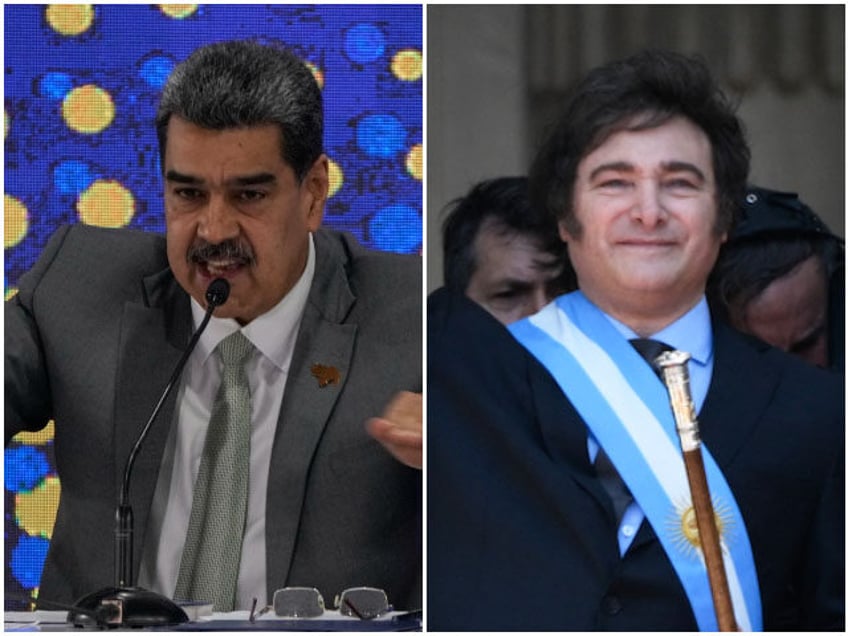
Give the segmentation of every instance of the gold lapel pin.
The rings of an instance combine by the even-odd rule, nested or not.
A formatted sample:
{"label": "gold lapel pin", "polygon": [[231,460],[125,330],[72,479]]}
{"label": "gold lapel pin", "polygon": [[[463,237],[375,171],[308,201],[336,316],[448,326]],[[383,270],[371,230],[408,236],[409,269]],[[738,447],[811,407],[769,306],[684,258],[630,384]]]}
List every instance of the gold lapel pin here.
{"label": "gold lapel pin", "polygon": [[318,381],[319,387],[323,388],[331,384],[337,385],[340,381],[341,375],[337,368],[333,366],[328,366],[320,364],[314,364],[311,368],[311,373]]}

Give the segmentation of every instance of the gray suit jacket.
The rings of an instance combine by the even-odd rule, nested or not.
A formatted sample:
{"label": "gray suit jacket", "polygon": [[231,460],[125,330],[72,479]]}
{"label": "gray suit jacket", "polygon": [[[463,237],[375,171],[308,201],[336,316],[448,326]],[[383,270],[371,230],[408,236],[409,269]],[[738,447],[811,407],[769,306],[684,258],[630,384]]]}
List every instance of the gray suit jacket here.
{"label": "gray suit jacket", "polygon": [[[395,607],[421,607],[421,475],[394,460],[363,430],[366,418],[379,414],[393,393],[401,389],[421,391],[421,266],[418,258],[365,250],[350,236],[321,229],[315,236],[316,270],[296,344],[273,447],[266,510],[267,594],[288,584],[318,587],[329,604],[346,587],[365,585],[384,588]],[[55,454],[62,491],[55,527],[41,581],[40,598],[67,603],[114,583],[113,527],[117,495],[128,454],[164,388],[191,335],[190,301],[167,267],[164,237],[130,230],[108,230],[78,225],[60,229],[50,240],[33,269],[20,279],[19,293],[5,305],[5,443],[18,431],[38,429],[55,419]],[[175,405],[175,390],[162,410],[136,460],[129,496],[135,515],[134,565],[137,572],[156,480]],[[321,387],[310,371],[313,364],[335,366],[341,374],[341,382]]]}

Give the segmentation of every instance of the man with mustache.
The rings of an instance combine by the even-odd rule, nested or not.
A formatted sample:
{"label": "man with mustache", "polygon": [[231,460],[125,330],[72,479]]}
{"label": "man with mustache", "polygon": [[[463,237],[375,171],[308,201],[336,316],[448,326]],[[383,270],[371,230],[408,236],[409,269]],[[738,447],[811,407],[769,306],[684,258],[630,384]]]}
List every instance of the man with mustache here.
{"label": "man with mustache", "polygon": [[[421,607],[421,417],[420,258],[367,251],[349,235],[320,229],[328,187],[328,161],[323,149],[323,116],[320,90],[309,68],[292,53],[275,47],[236,41],[202,47],[176,68],[164,89],[156,120],[164,184],[167,236],[80,226],[64,227],[51,240],[6,307],[6,442],[18,431],[39,429],[55,419],[55,444],[62,494],[39,597],[68,604],[113,582],[112,534],[116,500],[125,459],[206,309],[206,290],[219,277],[229,282],[229,298],[215,312],[137,458],[130,495],[135,514],[136,542],[132,560],[140,586],[173,598],[212,601],[220,612],[270,603],[275,590],[288,586],[315,586],[329,602],[342,590],[356,586],[382,587],[397,608]],[[245,411],[246,420],[220,434],[239,438],[239,450],[228,465],[211,449],[217,387],[235,374],[242,401],[229,403],[230,412]],[[199,483],[243,484],[215,509],[239,509],[221,549],[210,554],[206,536],[219,517],[203,517]],[[242,352],[233,372],[223,365],[228,341]]]}
{"label": "man with mustache", "polygon": [[717,621],[668,393],[651,364],[664,345],[691,354],[687,367],[735,622],[740,630],[844,630],[844,400],[842,380],[712,320],[705,296],[706,280],[739,210],[748,177],[749,152],[739,119],[702,62],[672,52],[648,51],[594,70],[579,84],[530,170],[531,199],[556,219],[580,287],[506,330],[485,312],[459,295],[437,290],[428,301],[428,493],[428,574],[428,628],[435,630],[716,631]]}

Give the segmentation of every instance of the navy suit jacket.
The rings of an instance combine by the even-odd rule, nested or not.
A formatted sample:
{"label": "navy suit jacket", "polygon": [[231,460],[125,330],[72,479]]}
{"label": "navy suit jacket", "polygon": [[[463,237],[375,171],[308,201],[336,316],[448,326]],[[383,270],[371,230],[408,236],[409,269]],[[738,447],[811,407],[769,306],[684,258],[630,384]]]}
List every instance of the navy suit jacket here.
{"label": "navy suit jacket", "polygon": [[[489,314],[461,296],[439,289],[428,301],[428,628],[434,630],[681,630],[698,630],[689,603],[667,557],[649,524],[644,522],[627,554],[620,558],[611,502],[588,460],[586,426],[548,372]],[[758,573],[766,629],[844,629],[844,415],[842,378],[812,367],[716,323],[713,379],[699,418],[702,438],[727,478],[745,520]]]}
{"label": "navy suit jacket", "polygon": [[[401,608],[420,608],[422,551],[421,473],[399,463],[365,432],[365,420],[380,413],[396,390],[422,390],[421,299],[421,258],[365,250],[350,236],[323,229],[315,234],[316,268],[297,338],[272,449],[266,508],[267,597],[286,585],[317,586],[329,604],[344,588],[364,585],[384,588],[391,602]],[[67,603],[114,583],[113,527],[117,494],[128,454],[164,388],[192,333],[190,299],[168,268],[164,237],[131,230],[112,230],[76,225],[57,230],[31,271],[20,279],[20,291],[5,306],[5,442],[20,430],[36,430],[55,418],[55,455],[62,491],[56,521],[41,581],[40,598]],[[152,498],[177,398],[173,391],[136,460],[130,495],[135,517],[134,570],[137,574]],[[341,380],[323,387],[311,373],[313,364],[337,367]]]}

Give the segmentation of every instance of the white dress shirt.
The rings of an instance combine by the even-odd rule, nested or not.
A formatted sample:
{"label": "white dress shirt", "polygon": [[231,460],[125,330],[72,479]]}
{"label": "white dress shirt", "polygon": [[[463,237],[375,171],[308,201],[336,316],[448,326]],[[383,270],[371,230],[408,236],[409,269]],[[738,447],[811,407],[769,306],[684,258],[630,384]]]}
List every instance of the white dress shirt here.
{"label": "white dress shirt", "polygon": [[[249,496],[238,583],[236,609],[250,609],[253,597],[261,607],[267,603],[265,520],[268,476],[273,442],[295,342],[315,270],[315,247],[310,234],[307,264],[298,282],[275,307],[242,328],[234,319],[212,318],[185,367],[175,409],[176,420],[168,439],[153,500],[139,574],[139,585],[172,598],[174,593],[192,505],[194,482],[198,472],[212,407],[221,379],[222,361],[213,352],[222,339],[240,329],[256,349],[246,366],[251,395],[251,418]],[[195,329],[200,323],[206,311],[192,298],[192,311]]]}

